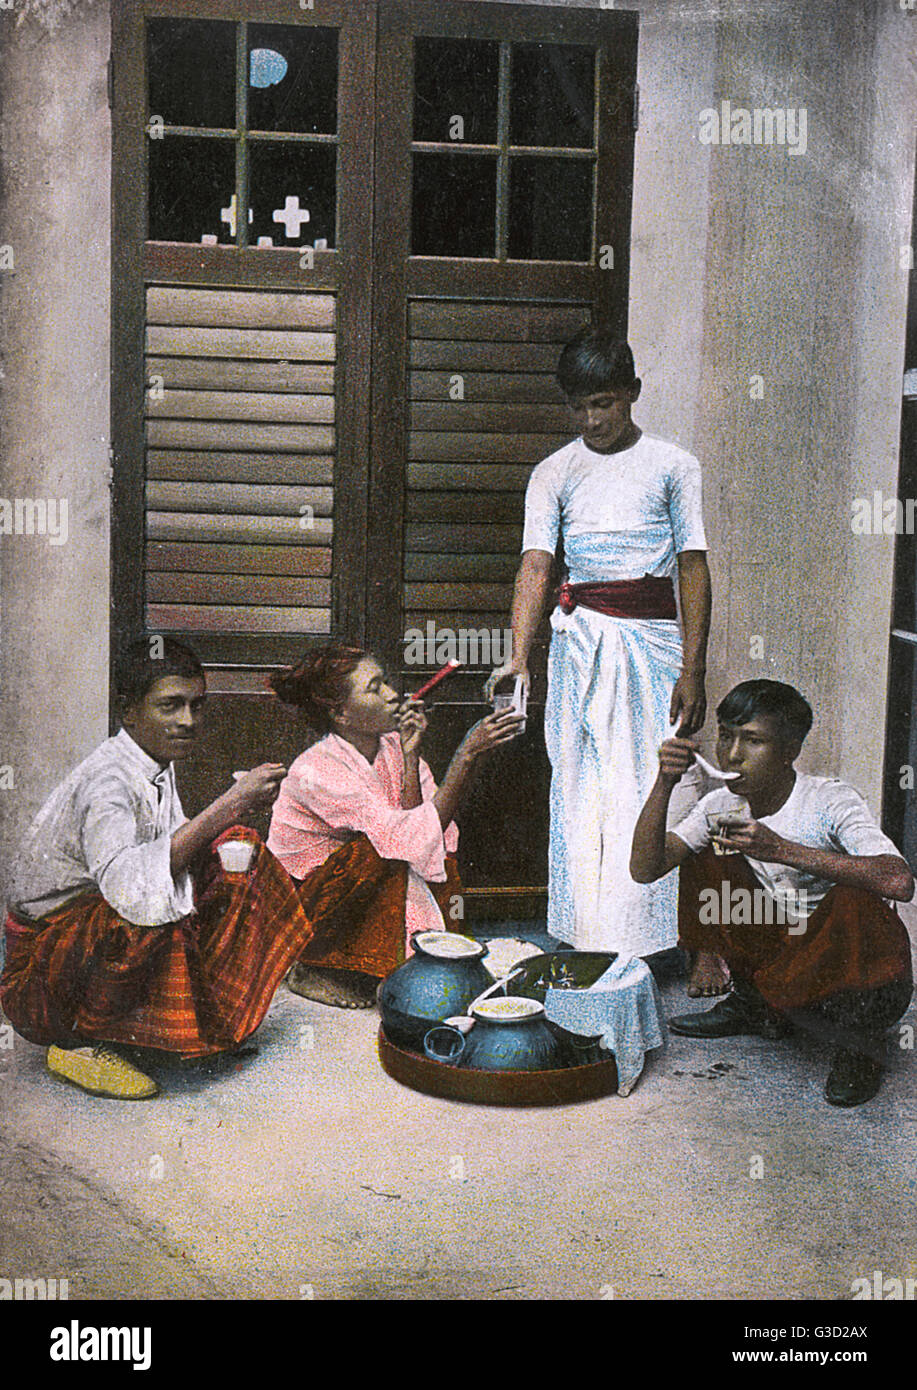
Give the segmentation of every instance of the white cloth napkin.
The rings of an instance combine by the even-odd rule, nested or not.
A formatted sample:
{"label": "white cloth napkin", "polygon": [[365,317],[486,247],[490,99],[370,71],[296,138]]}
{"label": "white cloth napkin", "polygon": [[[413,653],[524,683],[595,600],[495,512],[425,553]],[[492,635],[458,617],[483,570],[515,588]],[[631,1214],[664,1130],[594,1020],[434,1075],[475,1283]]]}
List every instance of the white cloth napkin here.
{"label": "white cloth napkin", "polygon": [[628,1096],[642,1073],[646,1052],[663,1046],[668,1036],[660,997],[649,966],[638,957],[619,956],[599,979],[586,990],[548,989],[545,1004],[547,1018],[570,1031],[585,1036],[601,1035],[604,1045],[614,1053],[618,1072],[618,1095]]}

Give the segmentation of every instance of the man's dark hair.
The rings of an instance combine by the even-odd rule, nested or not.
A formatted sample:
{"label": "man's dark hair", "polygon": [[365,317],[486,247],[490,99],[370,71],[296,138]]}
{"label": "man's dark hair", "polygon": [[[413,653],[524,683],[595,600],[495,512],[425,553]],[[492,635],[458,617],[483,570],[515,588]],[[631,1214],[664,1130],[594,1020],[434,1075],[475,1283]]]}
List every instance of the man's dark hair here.
{"label": "man's dark hair", "polygon": [[789,684],[767,679],[756,679],[740,683],[727,694],[717,707],[717,718],[720,723],[731,726],[740,726],[759,716],[768,716],[776,722],[784,739],[801,745],[812,727],[813,713],[810,705],[800,692]]}
{"label": "man's dark hair", "polygon": [[563,348],[557,370],[558,380],[565,395],[573,400],[611,389],[623,389],[634,385],[637,379],[632,351],[627,343],[605,328],[588,326],[578,332]]}
{"label": "man's dark hair", "polygon": [[204,670],[195,652],[189,647],[173,638],[150,635],[133,641],[117,663],[115,678],[115,692],[119,708],[123,711],[139,703],[159,679],[170,676],[205,680]]}

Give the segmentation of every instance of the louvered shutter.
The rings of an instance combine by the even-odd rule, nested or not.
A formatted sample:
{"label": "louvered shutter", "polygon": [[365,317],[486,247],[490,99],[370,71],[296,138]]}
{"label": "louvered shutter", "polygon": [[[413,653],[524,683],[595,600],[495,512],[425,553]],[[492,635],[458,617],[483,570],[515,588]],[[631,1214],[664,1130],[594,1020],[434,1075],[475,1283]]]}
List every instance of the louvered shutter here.
{"label": "louvered shutter", "polygon": [[[370,635],[392,665],[402,664],[415,631],[505,631],[520,552],[525,488],[533,466],[571,439],[574,429],[554,377],[561,348],[580,327],[597,318],[626,334],[637,26],[635,14],[552,7],[380,0],[375,263],[370,567],[376,604],[368,613]],[[518,96],[538,86],[538,71],[547,74],[535,105],[520,116]],[[472,681],[453,680],[449,688],[469,698],[482,685],[477,673]],[[453,138],[454,111],[466,109],[468,141]],[[481,77],[454,86],[452,72],[481,67]],[[476,101],[485,80],[496,92],[490,107]],[[455,189],[467,187],[470,206],[464,227],[465,204]],[[576,110],[571,121],[561,109],[569,97]],[[560,195],[578,188],[575,209]],[[537,142],[525,127],[550,132]]]}
{"label": "louvered shutter", "polygon": [[[486,303],[416,298],[409,303],[409,415],[405,497],[403,609],[406,628],[422,626],[432,615],[441,627],[501,628],[506,622],[520,550],[524,491],[533,465],[569,439],[569,418],[553,373],[562,343],[590,317],[589,304],[545,305],[522,302]],[[450,389],[460,382],[463,399],[450,399]]]}
{"label": "louvered shutter", "polygon": [[320,634],[330,631],[335,429],[335,296],[323,294],[153,286],[146,291],[146,617],[150,629],[178,633]]}

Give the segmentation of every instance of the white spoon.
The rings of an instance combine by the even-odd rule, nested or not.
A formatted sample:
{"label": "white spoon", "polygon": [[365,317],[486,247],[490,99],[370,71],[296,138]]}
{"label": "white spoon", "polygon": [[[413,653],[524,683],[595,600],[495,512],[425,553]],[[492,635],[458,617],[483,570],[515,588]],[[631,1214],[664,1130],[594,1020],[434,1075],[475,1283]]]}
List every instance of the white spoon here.
{"label": "white spoon", "polygon": [[454,1027],[464,1035],[468,1033],[474,1025],[473,1011],[475,1007],[505,985],[518,974],[522,973],[523,966],[519,965],[505,976],[497,979],[469,1004],[465,1014],[461,1016],[453,1016],[443,1020],[444,1024]]}
{"label": "white spoon", "polygon": [[[737,772],[724,772],[709,762],[697,751],[693,750],[696,763],[710,776],[718,780],[729,781],[742,776]],[[673,737],[678,727],[677,723],[670,725],[669,734]]]}
{"label": "white spoon", "polygon": [[739,772],[724,772],[707,761],[702,755],[695,751],[694,756],[696,763],[709,775],[716,779],[726,781],[732,780],[741,776]]}
{"label": "white spoon", "polygon": [[524,967],[520,964],[508,974],[501,978],[496,980],[471,1002],[466,1010],[466,1014],[470,1016],[477,1005],[487,999],[499,989],[504,986],[517,975],[522,973]]}

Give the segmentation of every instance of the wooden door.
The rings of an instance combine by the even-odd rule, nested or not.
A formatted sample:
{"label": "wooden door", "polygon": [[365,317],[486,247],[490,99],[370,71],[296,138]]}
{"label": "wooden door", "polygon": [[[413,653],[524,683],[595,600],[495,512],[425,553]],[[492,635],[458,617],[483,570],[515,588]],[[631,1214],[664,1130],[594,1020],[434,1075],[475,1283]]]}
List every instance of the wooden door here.
{"label": "wooden door", "polygon": [[207,666],[212,697],[205,746],[181,780],[187,807],[193,812],[226,785],[232,771],[265,760],[289,760],[302,748],[303,732],[264,688],[268,673],[332,631],[364,639],[372,227],[375,12],[370,0],[325,0],[313,9],[270,0],[144,0],[113,8],[113,655],[142,631],[166,632],[191,642]]}
{"label": "wooden door", "polygon": [[[437,699],[431,730],[434,770],[440,774],[462,731],[485,712],[480,693],[486,674],[508,648],[508,615],[521,542],[524,491],[532,466],[571,438],[572,428],[554,374],[561,346],[595,316],[626,334],[637,27],[633,14],[510,5],[382,1],[379,13],[370,506],[368,634],[409,690],[449,649],[467,664]],[[543,732],[545,629],[535,659],[535,684],[528,738],[493,759],[463,816],[463,873],[478,911],[527,913],[546,883],[548,770]]]}

